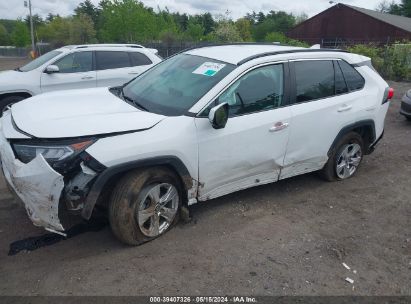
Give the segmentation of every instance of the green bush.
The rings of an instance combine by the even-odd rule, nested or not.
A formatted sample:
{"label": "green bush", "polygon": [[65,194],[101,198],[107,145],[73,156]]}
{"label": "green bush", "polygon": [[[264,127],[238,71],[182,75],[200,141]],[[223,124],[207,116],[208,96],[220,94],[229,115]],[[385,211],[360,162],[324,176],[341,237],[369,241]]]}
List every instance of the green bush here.
{"label": "green bush", "polygon": [[356,46],[349,47],[348,50],[349,51],[353,53],[362,55],[371,58],[372,63],[375,69],[376,69],[381,72],[383,70],[384,66],[384,60],[382,56],[382,49],[372,45],[354,45]]}
{"label": "green bush", "polygon": [[387,63],[390,68],[389,72],[390,72],[391,79],[399,81],[402,80],[411,80],[411,44],[395,44],[387,48]]}
{"label": "green bush", "polygon": [[264,40],[267,42],[278,42],[282,44],[299,47],[309,47],[309,45],[307,43],[300,41],[288,38],[284,33],[278,32],[271,32],[266,35]]}
{"label": "green bush", "polygon": [[404,80],[411,80],[411,44],[403,43],[395,43],[395,44],[383,47],[378,47],[374,45],[356,45],[348,48],[347,50],[354,53],[370,57],[374,67],[381,75],[387,79],[399,81]]}

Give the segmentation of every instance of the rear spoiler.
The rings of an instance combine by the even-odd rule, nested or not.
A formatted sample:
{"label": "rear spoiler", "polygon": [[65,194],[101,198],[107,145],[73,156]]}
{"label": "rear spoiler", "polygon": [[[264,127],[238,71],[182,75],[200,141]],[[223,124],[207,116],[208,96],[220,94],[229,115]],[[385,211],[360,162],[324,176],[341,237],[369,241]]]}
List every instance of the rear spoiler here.
{"label": "rear spoiler", "polygon": [[157,55],[158,55],[158,50],[153,48],[144,48],[147,50]]}

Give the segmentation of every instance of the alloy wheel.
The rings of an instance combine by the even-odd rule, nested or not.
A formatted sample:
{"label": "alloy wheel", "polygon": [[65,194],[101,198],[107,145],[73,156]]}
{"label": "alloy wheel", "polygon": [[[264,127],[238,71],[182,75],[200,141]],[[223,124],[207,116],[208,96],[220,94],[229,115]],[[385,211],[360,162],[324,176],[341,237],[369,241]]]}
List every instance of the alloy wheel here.
{"label": "alloy wheel", "polygon": [[352,176],[356,171],[362,159],[362,153],[361,146],[356,143],[351,143],[344,146],[340,154],[338,155],[336,163],[336,173],[339,179],[346,179]]}
{"label": "alloy wheel", "polygon": [[148,237],[157,237],[166,231],[172,224],[177,214],[179,203],[179,195],[175,186],[169,183],[153,184],[144,190],[147,192],[139,203],[139,208],[137,215],[138,224],[142,233]]}

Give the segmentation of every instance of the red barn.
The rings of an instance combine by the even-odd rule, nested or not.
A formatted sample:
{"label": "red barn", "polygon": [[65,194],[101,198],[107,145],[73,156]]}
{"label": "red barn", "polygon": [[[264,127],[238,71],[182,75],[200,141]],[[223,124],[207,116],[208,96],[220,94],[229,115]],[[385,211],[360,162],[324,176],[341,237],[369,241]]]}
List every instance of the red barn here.
{"label": "red barn", "polygon": [[411,18],[393,15],[348,5],[344,4],[338,4],[330,8],[297,25],[287,33],[288,37],[306,42],[310,44],[321,44],[324,46],[337,46],[342,44],[363,43],[370,43],[383,44],[393,42],[400,40],[411,40]]}

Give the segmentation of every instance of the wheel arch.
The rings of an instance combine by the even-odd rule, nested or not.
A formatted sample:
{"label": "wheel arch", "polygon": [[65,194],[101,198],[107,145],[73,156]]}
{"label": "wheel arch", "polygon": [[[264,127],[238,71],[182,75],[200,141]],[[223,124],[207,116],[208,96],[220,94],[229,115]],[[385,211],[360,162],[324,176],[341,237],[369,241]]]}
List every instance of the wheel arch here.
{"label": "wheel arch", "polygon": [[179,180],[184,189],[183,194],[183,204],[187,205],[188,199],[188,194],[196,185],[187,168],[183,162],[177,156],[160,156],[162,157],[157,157],[128,162],[110,167],[104,170],[97,178],[89,192],[81,214],[83,218],[90,219],[95,206],[110,195],[119,178],[130,171],[158,166],[166,167],[174,172],[179,178]]}
{"label": "wheel arch", "polygon": [[369,154],[371,145],[375,142],[376,138],[375,123],[373,120],[369,119],[367,120],[363,120],[346,126],[342,128],[334,140],[327,154],[329,158],[330,154],[331,156],[332,151],[336,146],[339,140],[346,134],[350,132],[355,132],[359,134],[362,138],[364,142],[365,154]]}
{"label": "wheel arch", "polygon": [[4,92],[0,93],[0,101],[7,97],[14,96],[19,96],[26,97],[26,98],[34,96],[34,94],[32,92],[24,90],[15,90],[17,91],[12,91]]}

